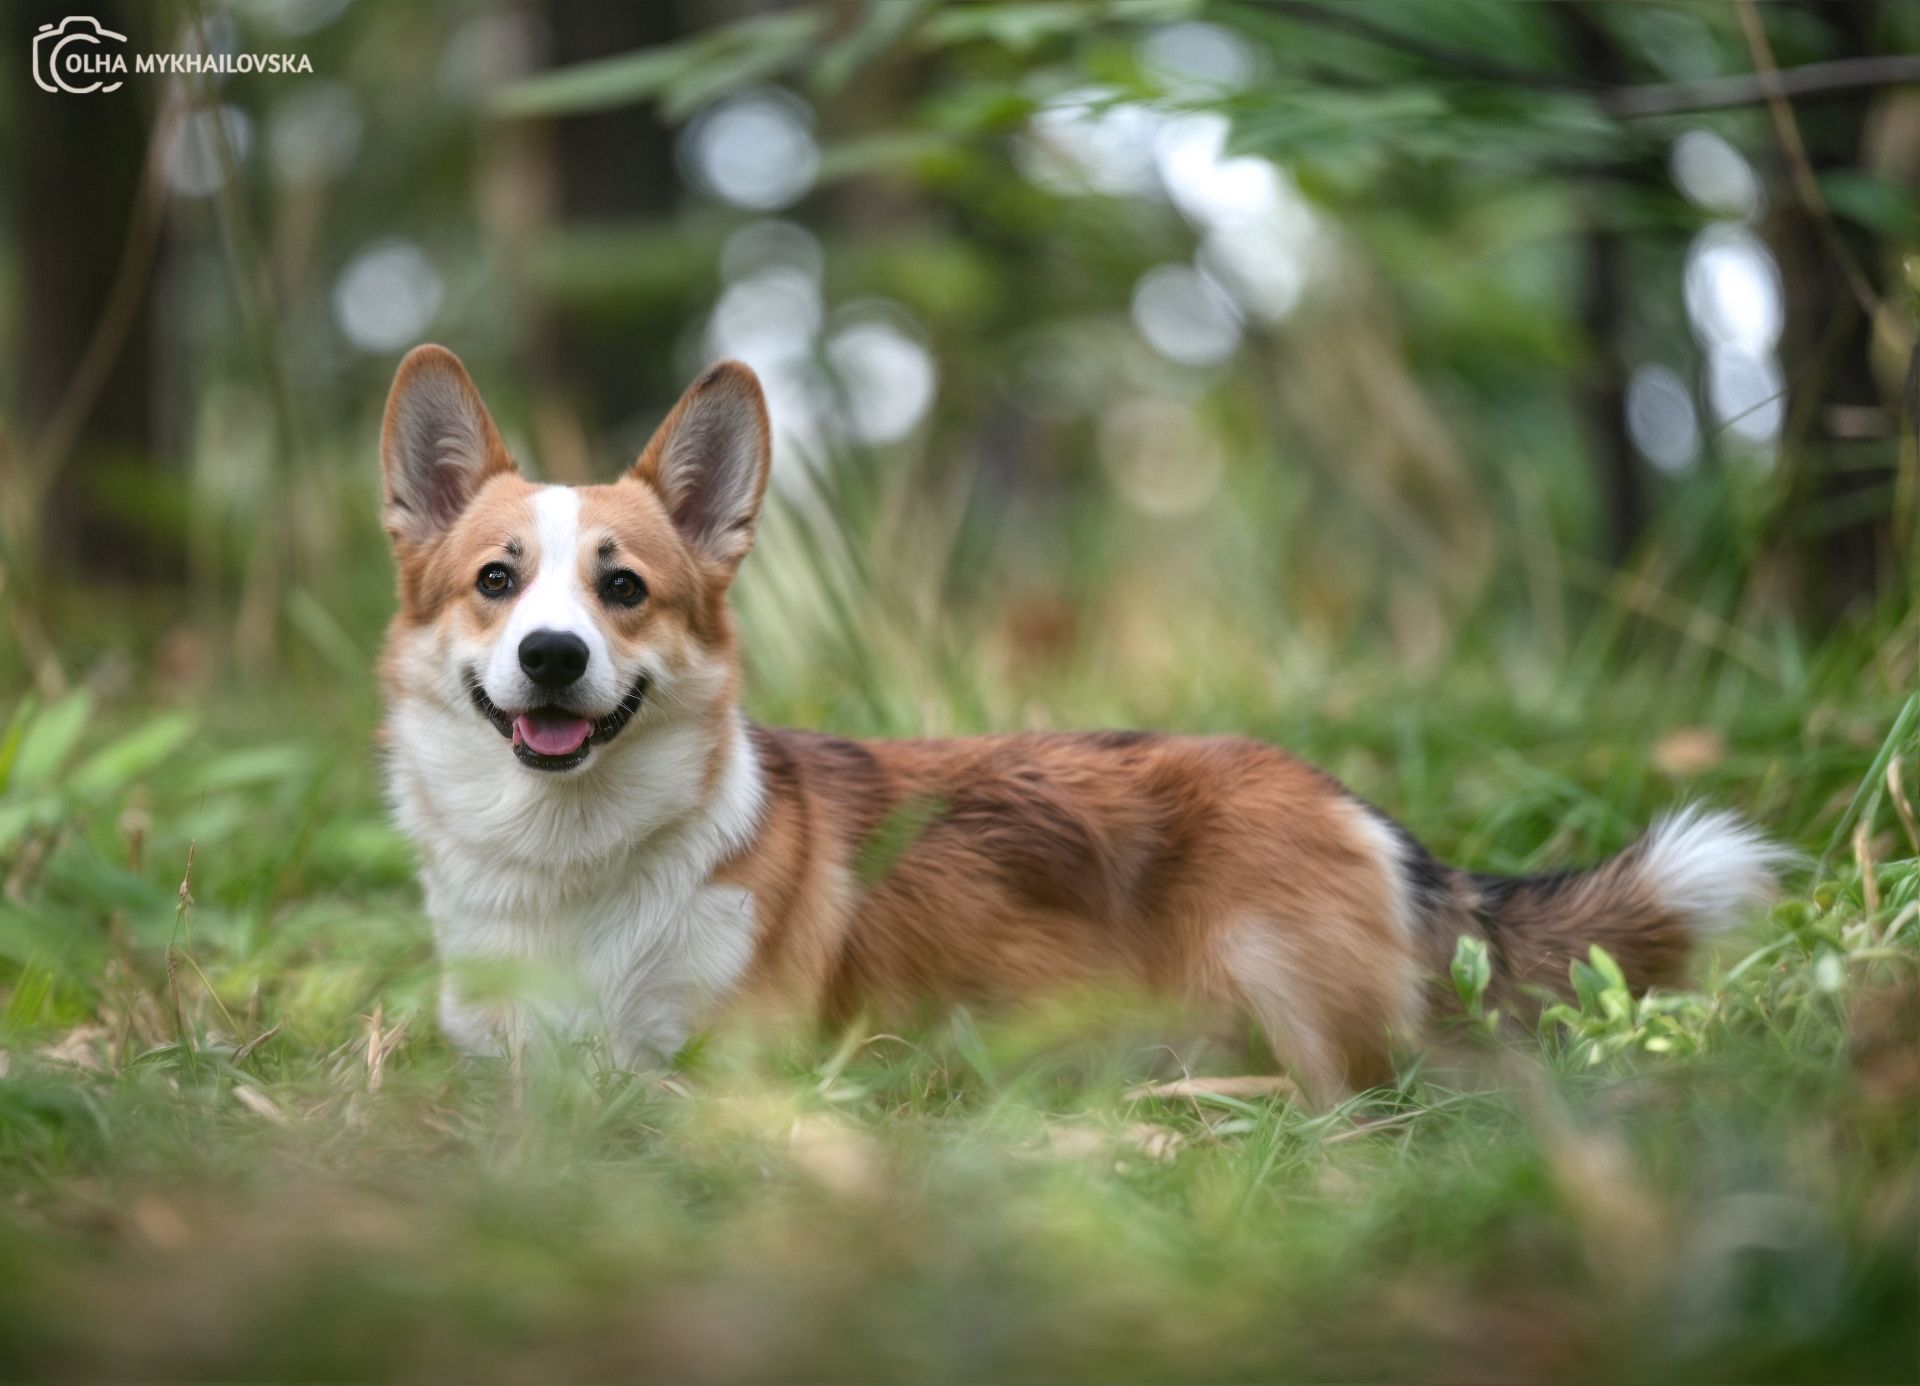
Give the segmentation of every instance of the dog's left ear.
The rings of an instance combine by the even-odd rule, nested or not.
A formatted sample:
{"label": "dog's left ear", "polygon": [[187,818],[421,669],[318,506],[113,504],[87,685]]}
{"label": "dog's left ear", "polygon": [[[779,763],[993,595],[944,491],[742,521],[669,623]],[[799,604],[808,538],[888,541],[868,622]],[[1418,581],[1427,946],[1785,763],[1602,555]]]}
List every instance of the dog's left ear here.
{"label": "dog's left ear", "polygon": [[689,388],[653,436],[629,475],[655,489],[681,534],[696,551],[731,573],[751,548],[770,469],[770,426],[762,389],[753,370],[735,360],[717,364]]}
{"label": "dog's left ear", "polygon": [[476,387],[455,354],[440,346],[423,345],[411,351],[399,365],[386,408],[381,437],[386,527],[397,545],[429,545],[454,523],[483,484],[493,476],[517,469]]}

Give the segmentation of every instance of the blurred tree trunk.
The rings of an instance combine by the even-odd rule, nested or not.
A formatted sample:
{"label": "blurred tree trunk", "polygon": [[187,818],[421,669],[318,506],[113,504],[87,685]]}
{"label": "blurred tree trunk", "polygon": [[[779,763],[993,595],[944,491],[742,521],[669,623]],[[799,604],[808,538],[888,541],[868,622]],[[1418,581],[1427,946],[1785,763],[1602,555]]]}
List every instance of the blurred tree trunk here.
{"label": "blurred tree trunk", "polygon": [[[1877,593],[1884,578],[1898,569],[1890,563],[1891,505],[1874,501],[1874,492],[1891,488],[1896,469],[1897,415],[1876,383],[1872,353],[1874,325],[1850,287],[1846,266],[1835,254],[1832,235],[1870,279],[1875,275],[1875,247],[1869,235],[1847,222],[1831,227],[1797,194],[1787,152],[1775,144],[1777,159],[1770,185],[1771,212],[1764,230],[1782,274],[1785,320],[1778,352],[1787,386],[1787,429],[1781,445],[1787,481],[1782,510],[1802,601],[1810,615],[1828,619]],[[1798,105],[1794,112],[1814,175],[1859,167],[1873,92],[1864,89]],[[1800,0],[1797,7],[1836,38],[1830,58],[1862,56],[1872,53],[1877,6],[1869,0]]]}
{"label": "blurred tree trunk", "polygon": [[[95,344],[114,297],[130,237],[151,234],[135,222],[149,129],[140,90],[130,81],[118,91],[81,97],[43,92],[30,78],[30,38],[44,24],[59,24],[74,8],[65,0],[11,0],[7,63],[13,65],[11,131],[20,292],[17,332],[20,436],[13,444],[28,465],[60,464],[59,474],[35,515],[14,517],[14,529],[30,525],[40,554],[80,566],[92,577],[177,576],[182,572],[176,547],[109,501],[105,473],[155,466],[159,452],[152,370],[154,319],[153,276],[142,265],[119,290],[114,326]],[[100,0],[85,10],[110,30],[135,35],[131,4]],[[90,349],[110,355],[111,367],[90,397],[74,385]],[[40,457],[51,432],[66,432],[72,442]]]}
{"label": "blurred tree trunk", "polygon": [[[1579,410],[1584,419],[1595,480],[1602,504],[1608,557],[1617,564],[1626,560],[1641,536],[1648,520],[1648,501],[1642,465],[1628,430],[1626,413],[1628,369],[1623,353],[1624,316],[1631,291],[1626,270],[1626,248],[1622,234],[1606,220],[1604,189],[1590,186],[1582,191],[1584,226],[1580,235],[1580,315],[1587,344],[1577,389]],[[1611,35],[1583,5],[1564,5],[1558,11],[1575,69],[1610,86],[1626,86],[1632,78]],[[1638,169],[1628,168],[1624,175],[1637,177]]]}
{"label": "blurred tree trunk", "polygon": [[[675,164],[673,133],[649,103],[560,119],[554,132],[558,223],[564,226],[655,218],[673,208],[680,182]],[[596,432],[633,410],[637,402],[651,398],[671,400],[684,382],[676,380],[671,340],[628,322],[594,321],[555,312],[549,318],[543,355],[555,386],[564,381],[584,413],[587,430]],[[624,0],[572,0],[568,3],[538,5],[551,30],[551,65],[562,67],[669,43],[684,35],[690,27],[680,4],[665,0],[635,5]]]}
{"label": "blurred tree trunk", "polygon": [[1589,211],[1589,222],[1581,237],[1582,286],[1581,317],[1589,348],[1579,385],[1580,407],[1585,419],[1595,475],[1603,503],[1608,557],[1617,564],[1626,560],[1642,535],[1649,515],[1642,467],[1627,427],[1628,368],[1622,354],[1623,312],[1629,292],[1622,235],[1598,221],[1601,215]]}

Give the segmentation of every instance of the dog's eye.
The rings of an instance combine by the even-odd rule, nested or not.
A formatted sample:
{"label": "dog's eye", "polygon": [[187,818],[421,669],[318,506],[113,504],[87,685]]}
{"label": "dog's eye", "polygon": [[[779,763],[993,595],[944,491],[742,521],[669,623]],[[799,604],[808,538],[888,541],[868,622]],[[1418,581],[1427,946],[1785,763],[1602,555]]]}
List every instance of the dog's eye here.
{"label": "dog's eye", "polygon": [[647,590],[644,581],[636,574],[628,570],[619,570],[607,575],[602,584],[603,597],[609,602],[629,607],[637,605],[646,595]]}
{"label": "dog's eye", "polygon": [[504,596],[511,592],[514,586],[514,576],[512,570],[502,563],[489,563],[480,570],[476,582],[476,587],[483,595],[496,598]]}

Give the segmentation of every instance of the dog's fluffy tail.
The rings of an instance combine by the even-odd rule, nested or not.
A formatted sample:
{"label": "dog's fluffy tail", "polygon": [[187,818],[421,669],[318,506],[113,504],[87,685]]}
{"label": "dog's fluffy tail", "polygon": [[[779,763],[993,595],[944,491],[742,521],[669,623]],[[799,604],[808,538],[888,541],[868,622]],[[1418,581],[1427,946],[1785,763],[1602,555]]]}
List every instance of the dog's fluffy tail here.
{"label": "dog's fluffy tail", "polygon": [[1565,994],[1569,988],[1569,964],[1597,944],[1615,958],[1633,991],[1682,983],[1695,940],[1773,898],[1777,869],[1791,856],[1737,815],[1695,806],[1664,816],[1622,853],[1593,867],[1554,875],[1524,877],[1462,876],[1459,893],[1469,915],[1486,939],[1501,991],[1510,1001],[1519,1001],[1531,986]]}

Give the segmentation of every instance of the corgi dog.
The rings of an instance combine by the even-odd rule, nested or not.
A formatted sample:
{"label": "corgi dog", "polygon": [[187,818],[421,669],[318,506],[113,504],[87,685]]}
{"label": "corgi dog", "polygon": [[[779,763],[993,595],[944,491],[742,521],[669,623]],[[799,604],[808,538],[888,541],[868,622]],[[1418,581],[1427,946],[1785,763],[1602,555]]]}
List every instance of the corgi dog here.
{"label": "corgi dog", "polygon": [[[604,1038],[621,1064],[667,1063],[690,1037],[736,1009],[833,1023],[935,1003],[982,1003],[1114,982],[1197,1007],[1226,1024],[1256,1023],[1280,1063],[1320,1102],[1390,1079],[1396,1043],[1417,1038],[1447,1003],[1446,968],[1462,935],[1483,940],[1494,970],[1490,999],[1511,1011],[1567,984],[1569,961],[1602,944],[1637,990],[1680,980],[1695,935],[1769,896],[1777,850],[1735,816],[1689,809],[1665,818],[1619,856],[1584,871],[1509,880],[1443,866],[1390,817],[1287,752],[1251,740],[1114,731],[863,742],[747,721],[729,587],[751,548],[770,470],[769,416],[754,372],[728,361],[689,387],[630,470],[610,485],[540,485],[521,475],[461,362],[442,347],[420,346],[400,364],[382,424],[385,520],[398,564],[398,608],[384,645],[385,752],[395,816],[414,846],[444,972],[440,1021],[461,1049],[506,1053],[541,1028]],[[566,976],[565,990],[537,1000],[473,984],[485,969]]]}

